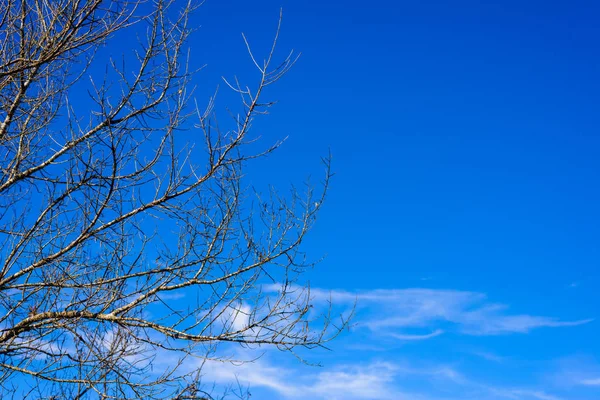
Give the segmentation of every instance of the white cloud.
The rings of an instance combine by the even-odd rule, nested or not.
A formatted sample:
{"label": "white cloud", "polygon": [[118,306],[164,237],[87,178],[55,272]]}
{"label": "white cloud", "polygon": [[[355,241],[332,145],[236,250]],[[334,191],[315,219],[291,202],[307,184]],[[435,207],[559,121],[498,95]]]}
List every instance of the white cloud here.
{"label": "white cloud", "polygon": [[251,362],[239,363],[209,361],[205,363],[202,371],[205,379],[216,383],[227,384],[238,381],[243,384],[253,387],[264,387],[275,391],[287,397],[292,397],[300,395],[299,388],[292,383],[291,371],[270,365],[262,359],[259,359]]}
{"label": "white cloud", "polygon": [[389,386],[393,382],[396,369],[395,365],[388,363],[374,363],[366,366],[347,366],[339,367],[331,371],[327,371],[319,373],[311,386],[310,392],[321,398],[333,400],[341,399],[402,399],[401,394]]}
{"label": "white cloud", "polygon": [[491,352],[485,351],[472,351],[470,353],[486,360],[498,363],[502,363],[507,361],[509,359],[506,357],[500,356]]}
{"label": "white cloud", "polygon": [[[447,333],[481,336],[526,333],[534,329],[575,326],[590,323],[591,319],[567,321],[558,318],[511,312],[508,306],[489,301],[486,294],[468,291],[409,288],[408,289],[356,291],[310,289],[310,293],[316,314],[331,305],[344,311],[356,304],[355,324],[363,328],[360,337],[367,341],[347,343],[346,350],[362,346],[369,349],[361,354],[373,354],[374,347],[382,357],[379,346],[385,349],[391,342],[380,338],[388,338],[406,342],[426,341]],[[267,388],[277,393],[279,397],[293,400],[303,398],[335,400],[340,399],[356,400],[373,399],[449,400],[448,395],[465,400],[484,399],[491,400],[562,400],[554,394],[536,386],[516,387],[500,384],[490,385],[470,378],[462,374],[452,365],[428,364],[419,359],[401,361],[389,358],[384,361],[338,365],[322,370],[286,369],[261,359],[254,363],[237,367],[225,367],[226,372],[210,375],[222,384],[237,379],[252,387]],[[580,376],[577,385],[600,386],[600,376],[589,374]],[[498,362],[510,360],[490,353],[482,353],[478,356]],[[265,294],[282,290],[276,285],[263,286]],[[288,286],[287,290],[298,296],[300,288]]]}
{"label": "white cloud", "polygon": [[[394,361],[396,362],[377,361],[373,362],[339,365],[325,369],[302,366],[295,369],[284,367],[266,359],[262,358],[252,362],[240,364],[209,362],[205,364],[203,371],[204,379],[225,385],[237,381],[251,389],[264,388],[277,393],[277,397],[292,400],[308,398],[318,400],[426,400],[474,399],[501,400],[562,400],[562,398],[537,389],[491,386],[471,380],[451,366],[447,365]],[[453,397],[447,397],[450,392]]]}
{"label": "white cloud", "polygon": [[598,378],[588,379],[584,379],[580,381],[580,384],[588,386],[600,386],[600,377]]}
{"label": "white cloud", "polygon": [[[589,323],[593,319],[587,319],[572,321],[563,321],[556,318],[523,314],[511,314],[506,305],[488,302],[486,294],[464,291],[410,288],[391,290],[375,290],[363,292],[331,291],[311,289],[311,297],[317,303],[331,300],[334,305],[346,304],[356,302],[358,309],[357,323],[375,332],[395,337],[402,340],[409,340],[433,338],[442,334],[442,327],[449,325],[457,332],[469,335],[496,335],[516,333],[527,333],[534,329],[546,327],[568,327]],[[406,331],[417,328],[430,328],[433,332],[416,335]]]}
{"label": "white cloud", "polygon": [[432,338],[440,335],[444,333],[444,331],[440,329],[436,329],[436,330],[428,334],[390,334],[389,336],[393,337],[400,340],[408,341],[423,340]]}
{"label": "white cloud", "polygon": [[252,313],[252,308],[247,304],[242,302],[242,303],[234,305],[228,305],[223,312],[221,317],[221,321],[224,326],[228,327],[228,330],[235,331],[241,331],[245,329],[249,326],[249,320]]}
{"label": "white cloud", "polygon": [[186,295],[183,291],[179,290],[180,291],[166,292],[159,292],[158,296],[161,300],[165,301],[169,301],[180,300],[186,297]]}
{"label": "white cloud", "polygon": [[251,387],[262,387],[275,391],[281,396],[288,398],[308,398],[335,400],[340,399],[401,399],[390,385],[393,381],[395,370],[394,365],[389,363],[375,363],[365,366],[341,366],[330,370],[320,371],[315,367],[303,375],[294,370],[271,364],[264,359],[259,359],[251,362],[238,364],[213,362],[207,362],[203,369],[205,379],[219,383],[226,384],[237,381]]}
{"label": "white cloud", "polygon": [[[209,382],[226,385],[236,381],[245,386],[249,386],[250,390],[259,388],[268,389],[277,393],[278,397],[292,400],[305,398],[327,400],[443,400],[429,394],[407,391],[398,383],[402,381],[433,381],[455,385],[461,385],[468,381],[449,365],[429,364],[422,363],[418,365],[407,362],[398,362],[376,361],[337,365],[327,368],[311,367],[304,365],[297,365],[293,368],[280,365],[265,356],[250,362],[228,362],[206,361],[203,367],[203,379]],[[237,359],[250,359],[254,353],[246,350],[237,353]]]}
{"label": "white cloud", "polygon": [[490,393],[498,397],[503,398],[518,400],[528,400],[532,399],[539,400],[561,400],[563,399],[549,394],[543,391],[537,390],[513,389],[502,389],[489,387],[488,389]]}
{"label": "white cloud", "polygon": [[591,356],[582,354],[573,355],[556,360],[552,363],[554,371],[547,374],[546,381],[547,385],[557,387],[563,390],[573,391],[578,386],[587,386],[591,390],[600,388],[600,364],[597,359]]}

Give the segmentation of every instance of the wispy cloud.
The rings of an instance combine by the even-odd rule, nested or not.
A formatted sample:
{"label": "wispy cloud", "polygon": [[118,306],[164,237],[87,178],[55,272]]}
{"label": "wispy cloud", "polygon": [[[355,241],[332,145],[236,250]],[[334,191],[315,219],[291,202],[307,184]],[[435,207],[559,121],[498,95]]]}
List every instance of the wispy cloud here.
{"label": "wispy cloud", "polygon": [[309,398],[334,400],[339,399],[373,399],[379,400],[396,399],[400,400],[409,397],[399,397],[392,385],[397,368],[392,363],[374,363],[366,365],[340,366],[315,373],[316,367],[309,373],[301,374],[296,370],[289,369],[273,365],[264,359],[260,359],[252,362],[239,365],[212,362],[206,363],[203,372],[206,379],[225,384],[237,381],[248,386],[267,388],[286,398]]}
{"label": "wispy cloud", "polygon": [[[331,291],[312,289],[310,294],[316,302],[331,301],[335,304],[357,303],[358,311],[358,323],[379,334],[385,334],[403,340],[416,340],[437,337],[445,331],[451,331],[469,335],[498,335],[516,333],[527,333],[534,329],[576,326],[591,322],[594,319],[587,319],[571,321],[564,321],[557,318],[524,314],[512,314],[507,305],[489,302],[486,295],[482,293],[464,291],[412,288],[408,289],[386,290],[382,289],[363,292]],[[427,331],[414,332],[415,329]]]}
{"label": "wispy cloud", "polygon": [[539,400],[563,400],[562,398],[552,395],[540,390],[513,389],[492,388],[488,388],[490,393],[498,397],[502,398],[518,400],[528,400],[532,399]]}
{"label": "wispy cloud", "polygon": [[254,361],[246,363],[237,363],[210,361],[205,363],[202,370],[204,379],[222,384],[229,384],[237,381],[244,385],[267,388],[287,397],[293,397],[300,394],[300,388],[292,383],[292,371],[271,365],[261,358]]}
{"label": "wispy cloud", "polygon": [[429,339],[440,335],[444,333],[444,331],[440,329],[436,329],[436,330],[428,334],[420,334],[422,335],[414,334],[397,334],[393,333],[388,336],[390,336],[400,340],[408,341],[423,340]]}
{"label": "wispy cloud", "polygon": [[205,378],[216,383],[226,384],[236,381],[255,389],[262,388],[277,393],[277,397],[293,400],[303,398],[326,400],[452,400],[479,399],[484,398],[488,400],[561,400],[563,399],[539,389],[517,388],[492,386],[469,379],[451,365],[419,363],[378,361],[339,365],[324,369],[304,366],[296,368],[284,367],[262,358],[253,362],[240,365],[211,362],[207,363],[203,371]]}
{"label": "wispy cloud", "polygon": [[334,400],[337,399],[399,399],[408,398],[391,387],[396,371],[395,365],[388,363],[374,363],[366,366],[344,366],[336,368],[330,371],[326,371],[319,373],[311,386],[313,393],[321,398]]}
{"label": "wispy cloud", "polygon": [[484,359],[488,361],[490,361],[498,363],[502,363],[508,361],[508,357],[501,356],[491,352],[487,351],[471,351],[470,353],[476,356]]}
{"label": "wispy cloud", "polygon": [[600,386],[600,377],[596,378],[590,379],[584,379],[579,382],[583,385],[590,386]]}
{"label": "wispy cloud", "polygon": [[[294,400],[302,398],[337,400],[391,400],[474,400],[484,398],[488,400],[561,400],[562,389],[556,386],[512,385],[508,376],[505,384],[496,380],[490,386],[480,374],[474,374],[473,364],[478,359],[454,360],[450,357],[436,357],[434,362],[428,362],[420,355],[414,359],[414,353],[408,353],[401,359],[389,356],[398,342],[426,342],[447,333],[475,336],[526,333],[534,329],[575,326],[588,323],[592,320],[564,320],[553,317],[514,313],[506,305],[490,301],[484,293],[464,291],[411,288],[409,289],[357,291],[311,289],[310,295],[315,305],[315,312],[322,311],[331,304],[343,310],[356,305],[355,323],[362,327],[357,337],[365,339],[352,340],[353,335],[346,336],[344,362],[323,368],[309,368],[276,363],[277,353],[269,353],[251,363],[237,364],[207,362],[203,369],[204,379],[223,385],[237,381],[246,386],[275,393],[277,398]],[[244,303],[227,318],[235,326],[243,327],[247,322],[246,317],[251,311]],[[578,381],[572,380],[573,385],[600,386],[600,374],[578,374]],[[509,368],[510,358],[480,352],[475,355],[498,363],[494,368]],[[377,357],[376,360],[360,360],[348,353],[361,346],[366,346],[359,356]],[[263,286],[264,293],[280,291],[278,285]],[[301,290],[293,287],[286,287],[288,291]],[[253,355],[237,359],[254,359]],[[445,341],[438,341],[435,345],[444,345]],[[388,338],[393,340],[377,340],[381,338]]]}
{"label": "wispy cloud", "polygon": [[552,385],[564,389],[572,390],[579,386],[588,387],[589,390],[596,390],[600,389],[600,364],[594,357],[587,355],[579,354],[563,358],[553,361],[554,371],[548,374],[547,379],[548,385]]}

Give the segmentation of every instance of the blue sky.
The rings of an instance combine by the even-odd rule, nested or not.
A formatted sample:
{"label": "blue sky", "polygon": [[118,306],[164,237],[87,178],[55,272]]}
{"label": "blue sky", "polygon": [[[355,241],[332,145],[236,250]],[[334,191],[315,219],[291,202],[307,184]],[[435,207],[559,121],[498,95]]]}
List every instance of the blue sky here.
{"label": "blue sky", "polygon": [[[221,76],[245,75],[252,72],[240,34],[243,30],[259,55],[270,43],[281,6],[284,14],[280,48],[282,56],[292,48],[303,53],[297,65],[268,95],[280,102],[256,129],[266,143],[289,136],[281,150],[249,167],[251,184],[271,183],[282,189],[321,173],[319,159],[331,150],[336,175],[318,223],[304,246],[313,257],[328,256],[308,275],[317,309],[330,296],[341,312],[359,300],[353,328],[330,345],[331,350],[307,353],[308,361],[321,362],[322,367],[312,367],[269,350],[256,362],[235,368],[225,364],[206,369],[206,378],[225,384],[235,375],[258,398],[375,399],[447,400],[452,399],[583,400],[600,398],[598,267],[600,251],[599,129],[600,5],[591,1],[391,1],[269,1],[207,0],[194,17],[200,27],[191,40],[192,63],[208,65],[197,77],[199,99],[213,91]],[[222,89],[217,106],[225,107],[231,96]],[[252,356],[240,349],[239,358]]]}

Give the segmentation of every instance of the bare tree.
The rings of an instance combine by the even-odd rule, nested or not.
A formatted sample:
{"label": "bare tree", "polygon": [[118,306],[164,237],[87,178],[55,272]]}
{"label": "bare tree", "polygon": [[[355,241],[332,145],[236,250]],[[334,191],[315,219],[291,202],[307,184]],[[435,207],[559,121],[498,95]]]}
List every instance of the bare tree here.
{"label": "bare tree", "polygon": [[[330,174],[327,161],[322,190],[316,195],[311,187],[283,196],[272,190],[265,194],[247,190],[243,170],[248,160],[269,154],[279,143],[257,153],[249,150],[256,137],[249,134],[255,119],[274,103],[262,99],[265,90],[283,76],[295,61],[292,54],[274,67],[275,38],[271,52],[261,61],[248,49],[259,79],[253,88],[234,80],[227,85],[240,95],[240,112],[227,117],[228,130],[218,125],[211,98],[205,110],[190,106],[192,71],[188,67],[186,41],[190,35],[189,16],[196,6],[165,0],[145,2],[90,0],[14,0],[0,2],[0,387],[3,398],[204,398],[201,365],[212,357],[221,359],[218,345],[273,346],[285,351],[322,345],[338,331],[327,315],[315,316],[310,311],[310,292],[297,283],[300,275],[309,264],[299,247],[322,204]],[[115,39],[137,37],[138,41],[131,54],[105,62],[96,55]],[[165,356],[170,360],[167,366],[156,368]]]}

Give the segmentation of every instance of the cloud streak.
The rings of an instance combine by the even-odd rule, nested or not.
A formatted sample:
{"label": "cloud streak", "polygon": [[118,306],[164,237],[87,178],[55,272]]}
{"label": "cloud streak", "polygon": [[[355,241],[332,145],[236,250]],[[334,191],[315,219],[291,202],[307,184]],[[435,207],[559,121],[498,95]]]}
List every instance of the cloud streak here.
{"label": "cloud streak", "polygon": [[[225,384],[237,381],[252,387],[261,387],[276,392],[281,396],[292,399],[301,398],[309,398],[335,400],[347,399],[351,400],[368,399],[379,400],[396,399],[400,400],[409,398],[399,394],[391,385],[397,370],[396,366],[390,363],[373,363],[366,365],[339,366],[332,369],[315,373],[301,374],[296,370],[289,369],[273,365],[264,359],[260,359],[252,362],[238,365],[210,362],[206,364],[203,370],[204,377],[212,381]],[[311,371],[319,370],[310,368]]]}
{"label": "cloud streak", "polygon": [[413,341],[424,340],[439,336],[444,333],[444,331],[440,329],[436,329],[436,330],[428,334],[420,334],[422,335],[414,334],[397,334],[393,333],[388,336],[390,336],[400,340],[407,341]]}
{"label": "cloud streak", "polygon": [[589,323],[594,319],[566,321],[551,317],[511,313],[507,305],[489,302],[485,294],[465,291],[412,288],[406,289],[386,290],[382,289],[362,292],[311,290],[311,296],[316,303],[330,301],[335,305],[356,303],[358,324],[376,333],[390,336],[402,340],[422,340],[436,337],[447,331],[468,335],[501,335],[519,333],[527,333],[535,329],[577,326]]}
{"label": "cloud streak", "polygon": [[[374,361],[367,363],[344,364],[325,369],[302,367],[295,369],[288,368],[277,365],[271,360],[262,358],[248,364],[236,365],[210,362],[206,364],[203,371],[205,379],[223,384],[237,381],[252,388],[262,388],[277,393],[277,397],[293,400],[306,398],[324,400],[464,400],[486,399],[491,400],[564,400],[542,390],[523,388],[510,388],[486,385],[467,378],[452,366],[441,364],[422,364],[424,363]],[[452,397],[447,397],[450,392]]]}
{"label": "cloud streak", "polygon": [[588,379],[584,379],[579,382],[583,385],[590,386],[600,386],[600,377],[598,378]]}

